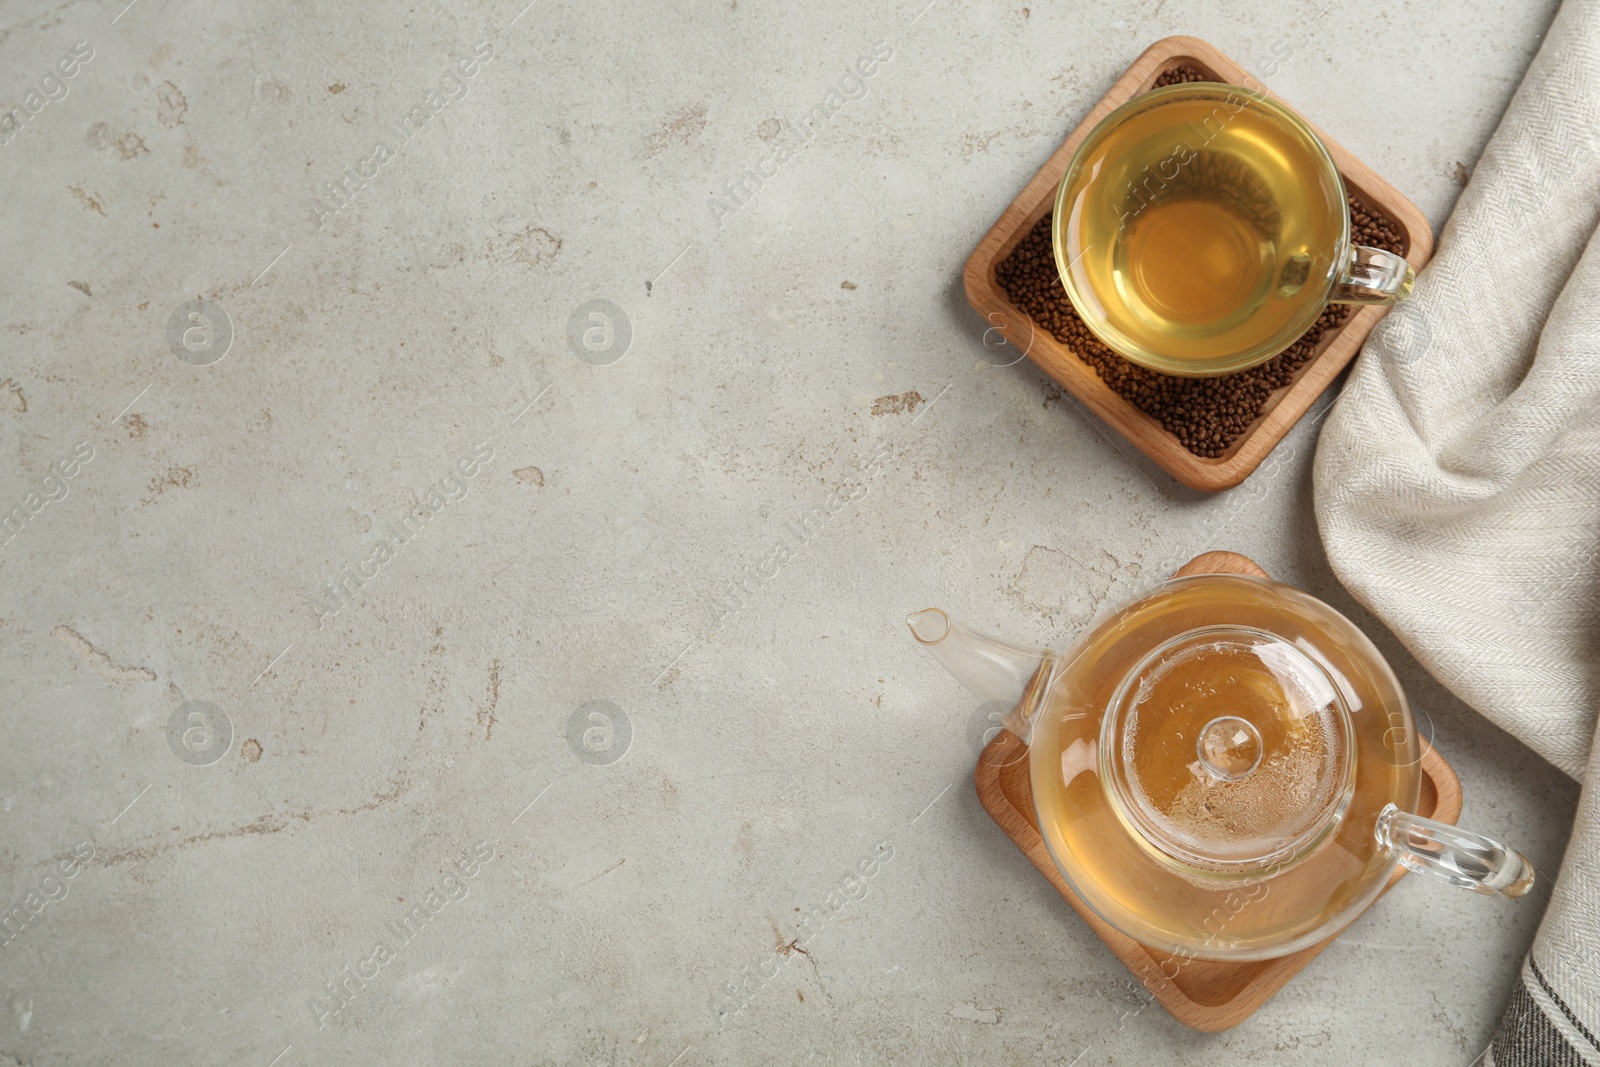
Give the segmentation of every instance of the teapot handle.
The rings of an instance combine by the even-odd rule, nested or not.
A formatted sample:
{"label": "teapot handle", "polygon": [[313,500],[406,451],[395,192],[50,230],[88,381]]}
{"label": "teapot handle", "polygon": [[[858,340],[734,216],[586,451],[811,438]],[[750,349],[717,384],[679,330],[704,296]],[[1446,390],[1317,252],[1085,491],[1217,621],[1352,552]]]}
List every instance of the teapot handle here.
{"label": "teapot handle", "polygon": [[1380,846],[1391,849],[1400,864],[1410,871],[1431,875],[1455,886],[1481,893],[1513,898],[1521,897],[1530,890],[1535,880],[1535,869],[1523,854],[1493,839],[1441,822],[1403,811],[1391,802],[1380,813],[1375,824],[1375,835]]}

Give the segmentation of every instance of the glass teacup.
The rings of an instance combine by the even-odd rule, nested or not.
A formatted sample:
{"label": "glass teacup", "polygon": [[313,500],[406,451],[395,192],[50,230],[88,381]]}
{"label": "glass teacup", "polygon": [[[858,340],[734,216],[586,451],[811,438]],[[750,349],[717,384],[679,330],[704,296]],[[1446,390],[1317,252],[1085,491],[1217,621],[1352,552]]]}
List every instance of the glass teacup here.
{"label": "glass teacup", "polygon": [[1241,371],[1274,357],[1305,333],[1328,303],[1391,304],[1408,296],[1415,275],[1406,260],[1390,252],[1354,244],[1345,185],[1326,147],[1304,120],[1266,95],[1219,83],[1187,83],[1145,92],[1109,114],[1079,145],[1059,187],[1053,221],[1054,252],[1063,285],[1082,320],[1106,345],[1133,362],[1171,375],[1210,376]]}

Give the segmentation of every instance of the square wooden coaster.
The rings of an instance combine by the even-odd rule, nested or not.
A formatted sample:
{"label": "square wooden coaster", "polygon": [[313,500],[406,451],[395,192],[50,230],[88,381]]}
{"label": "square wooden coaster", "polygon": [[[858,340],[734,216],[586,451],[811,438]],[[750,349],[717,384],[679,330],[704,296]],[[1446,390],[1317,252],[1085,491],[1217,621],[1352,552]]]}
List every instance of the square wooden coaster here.
{"label": "square wooden coaster", "polygon": [[[974,776],[980,801],[998,825],[1086,923],[1174,1018],[1195,1030],[1218,1031],[1234,1027],[1258,1009],[1339,935],[1281,958],[1243,963],[1182,959],[1137,942],[1108,925],[1074,893],[1055,864],[1039,832],[1033,804],[1028,760],[1022,742],[1008,731],[1001,731],[981,754]],[[1417,814],[1454,825],[1463,803],[1459,780],[1452,768],[1431,746],[1425,746],[1421,761],[1422,787]],[[1210,552],[1196,558],[1175,573],[1175,577],[1203,574],[1230,573],[1267,577],[1266,572],[1246,557],[1230,552]],[[1397,866],[1384,892],[1404,876],[1404,869]]]}
{"label": "square wooden coaster", "polygon": [[[1132,97],[1147,90],[1167,71],[1190,65],[1216,81],[1257,88],[1260,82],[1218,49],[1199,38],[1177,36],[1161,39],[1145,51],[1096,105],[1010,205],[968,258],[963,275],[968,302],[1017,349],[1024,352],[1059,384],[1185,486],[1206,491],[1224,490],[1245,480],[1350,361],[1387,307],[1360,307],[1341,326],[1324,334],[1314,355],[1299,369],[1291,383],[1270,395],[1258,416],[1219,458],[1205,458],[1191,452],[1156,420],[1113,391],[1085,361],[1014,305],[996,278],[996,268],[1052,209],[1057,189],[1078,144],[1101,119]],[[1312,128],[1327,147],[1350,193],[1378,212],[1405,241],[1405,258],[1419,271],[1431,257],[1434,236],[1422,212],[1360,160],[1313,124]],[[1267,96],[1289,106],[1268,89]]]}

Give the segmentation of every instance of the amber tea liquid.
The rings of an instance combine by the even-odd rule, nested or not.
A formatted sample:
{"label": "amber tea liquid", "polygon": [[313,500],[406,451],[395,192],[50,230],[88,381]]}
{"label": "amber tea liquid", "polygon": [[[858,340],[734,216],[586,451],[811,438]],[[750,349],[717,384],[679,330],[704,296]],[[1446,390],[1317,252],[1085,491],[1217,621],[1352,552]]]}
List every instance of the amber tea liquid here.
{"label": "amber tea liquid", "polygon": [[[1039,829],[1081,897],[1106,919],[1159,948],[1200,944],[1219,958],[1285,942],[1313,930],[1382,880],[1370,873],[1394,863],[1374,842],[1372,824],[1386,802],[1414,811],[1420,784],[1418,741],[1384,730],[1405,703],[1392,678],[1372,670],[1359,650],[1364,638],[1308,598],[1280,597],[1271,583],[1212,576],[1173,583],[1097,627],[1072,662],[1061,668],[1036,719],[1030,757]],[[1153,838],[1215,857],[1260,857],[1296,834],[1307,843],[1291,862],[1241,874],[1175,861]],[[1124,769],[1112,758],[1111,775],[1124,775],[1130,808],[1153,837],[1145,838],[1115,806],[1115,787],[1103,774],[1103,722],[1110,706],[1133,709],[1113,721],[1130,756]],[[1329,703],[1343,702],[1356,729],[1346,734],[1341,716],[1326,714]],[[1308,672],[1293,665],[1308,647],[1319,668]],[[1347,775],[1329,763],[1329,751],[1349,754]],[[1231,728],[1235,715],[1258,725],[1254,733]],[[1340,811],[1332,821],[1292,813]],[[1210,758],[1219,773],[1206,773],[1201,758]],[[1140,667],[1162,648],[1155,666]]]}
{"label": "amber tea liquid", "polygon": [[1347,227],[1342,189],[1325,181],[1320,144],[1249,101],[1242,90],[1224,100],[1172,98],[1128,118],[1105,136],[1076,169],[1062,200],[1061,250],[1088,325],[1114,346],[1200,364],[1271,342],[1291,343],[1320,309]]}

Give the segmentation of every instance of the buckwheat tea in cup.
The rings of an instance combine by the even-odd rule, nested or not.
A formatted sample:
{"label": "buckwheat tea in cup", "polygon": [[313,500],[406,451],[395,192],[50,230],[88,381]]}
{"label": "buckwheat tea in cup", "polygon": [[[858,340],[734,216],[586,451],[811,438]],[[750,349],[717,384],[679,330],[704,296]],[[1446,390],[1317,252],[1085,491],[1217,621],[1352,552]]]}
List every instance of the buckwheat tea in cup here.
{"label": "buckwheat tea in cup", "polygon": [[1352,243],[1350,212],[1342,179],[1325,146],[1301,118],[1263,95],[1220,83],[1194,82],[1148,91],[1110,113],[1079,145],[1060,185],[1053,217],[1053,250],[1063,286],[1082,320],[1107,346],[1135,363],[1169,374],[1199,377],[1237,372],[1271,359],[1301,336],[1329,303],[1392,304],[1408,296],[1414,275],[1403,257]]}

